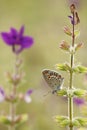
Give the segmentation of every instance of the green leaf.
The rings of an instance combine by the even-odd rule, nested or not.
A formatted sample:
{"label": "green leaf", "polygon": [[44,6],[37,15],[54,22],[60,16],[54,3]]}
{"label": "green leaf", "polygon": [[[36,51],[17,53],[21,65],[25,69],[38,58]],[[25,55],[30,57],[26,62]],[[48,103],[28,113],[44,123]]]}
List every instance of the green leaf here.
{"label": "green leaf", "polygon": [[72,88],[74,89],[67,90],[67,88],[64,88],[59,91],[57,91],[57,95],[59,96],[63,96],[74,97],[72,96],[82,97],[86,95],[87,93],[87,91],[82,89],[78,89]]}
{"label": "green leaf", "polygon": [[75,96],[80,97],[85,96],[87,92],[86,90],[80,89],[75,89],[73,93]]}
{"label": "green leaf", "polygon": [[74,32],[75,36],[75,38],[79,36],[80,35],[80,31],[79,30],[75,30]]}
{"label": "green leaf", "polygon": [[73,126],[75,126],[79,127],[80,125],[79,121],[75,119],[74,118],[72,122]]}
{"label": "green leaf", "polygon": [[67,89],[65,88],[63,89],[62,89],[59,91],[57,91],[58,96],[63,96],[67,95]]}
{"label": "green leaf", "polygon": [[69,126],[70,122],[70,120],[68,119],[63,120],[61,123],[60,121],[60,126],[62,127]]}
{"label": "green leaf", "polygon": [[80,126],[87,126],[87,118],[77,117],[74,119],[77,120],[79,122]]}
{"label": "green leaf", "polygon": [[4,124],[5,125],[11,125],[11,120],[6,116],[0,116],[0,123]]}
{"label": "green leaf", "polygon": [[56,68],[63,71],[69,71],[67,72],[71,71],[71,67],[67,64],[69,63],[64,63],[66,64],[56,64]]}
{"label": "green leaf", "polygon": [[76,65],[78,66],[73,67],[73,72],[78,73],[87,73],[87,67],[85,67],[81,65]]}
{"label": "green leaf", "polygon": [[66,116],[55,116],[54,120],[55,118],[55,121],[60,125],[58,126],[64,127],[69,125],[70,123],[70,121],[68,117]]}
{"label": "green leaf", "polygon": [[69,116],[60,116],[58,115],[54,117],[55,121],[59,121],[59,122],[64,120],[69,118],[67,117]]}

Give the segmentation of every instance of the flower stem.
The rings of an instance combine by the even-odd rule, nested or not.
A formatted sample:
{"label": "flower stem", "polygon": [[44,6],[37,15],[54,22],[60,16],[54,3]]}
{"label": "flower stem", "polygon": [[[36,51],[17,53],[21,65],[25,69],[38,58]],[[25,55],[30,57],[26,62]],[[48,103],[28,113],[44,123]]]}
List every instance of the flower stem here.
{"label": "flower stem", "polygon": [[[71,95],[68,99],[68,113],[70,121],[70,125],[69,126],[70,130],[73,130],[72,119],[73,121],[73,98]],[[70,58],[70,64],[71,68],[70,75],[70,79],[69,90],[73,91],[72,90],[73,86],[72,79],[73,81],[73,74],[72,70],[74,63],[74,55],[75,54],[71,53]],[[75,38],[74,31],[74,24],[73,22],[73,27],[72,36],[72,47],[74,47]],[[74,11],[73,13],[73,20],[74,22]]]}
{"label": "flower stem", "polygon": [[[15,102],[11,102],[10,105],[10,114],[12,122],[11,127],[10,125],[9,130],[15,130],[15,124],[14,120],[15,122],[16,110],[16,103]],[[17,83],[16,85],[14,81],[13,84],[12,91],[12,95],[11,95],[13,99],[13,101],[16,97],[16,93]],[[15,68],[14,77],[15,81],[18,74],[18,69],[19,69],[17,65],[16,65],[18,61],[18,55],[16,55]]]}

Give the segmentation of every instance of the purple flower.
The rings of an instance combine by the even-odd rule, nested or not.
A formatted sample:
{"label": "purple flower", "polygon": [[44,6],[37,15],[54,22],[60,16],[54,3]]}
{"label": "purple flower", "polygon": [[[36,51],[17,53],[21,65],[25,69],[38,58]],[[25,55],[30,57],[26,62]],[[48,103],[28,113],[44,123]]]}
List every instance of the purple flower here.
{"label": "purple flower", "polygon": [[85,102],[83,98],[74,98],[74,103],[79,106],[84,104]]}
{"label": "purple flower", "polygon": [[18,32],[15,28],[10,28],[10,32],[2,32],[1,34],[2,38],[7,45],[12,46],[12,49],[14,53],[18,54],[23,50],[31,47],[34,42],[33,38],[30,36],[26,36],[22,35],[24,34],[24,26],[22,26]]}
{"label": "purple flower", "polygon": [[76,25],[81,22],[80,21],[80,20],[77,12],[75,12],[74,18],[73,20],[73,16],[67,16],[70,18],[71,24]]}
{"label": "purple flower", "polygon": [[72,24],[75,25],[75,21],[73,21],[73,17],[72,16],[68,16],[70,19]]}
{"label": "purple flower", "polygon": [[3,89],[3,88],[0,87],[0,103],[4,101],[5,99],[5,93]]}
{"label": "purple flower", "polygon": [[24,99],[26,103],[30,103],[32,100],[30,96],[31,95],[33,91],[30,89],[25,93]]}

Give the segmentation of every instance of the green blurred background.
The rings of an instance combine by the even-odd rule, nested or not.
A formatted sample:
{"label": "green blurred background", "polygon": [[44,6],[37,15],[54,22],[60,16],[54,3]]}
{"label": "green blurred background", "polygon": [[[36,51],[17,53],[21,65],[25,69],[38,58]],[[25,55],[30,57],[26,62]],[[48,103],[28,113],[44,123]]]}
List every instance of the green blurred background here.
{"label": "green blurred background", "polygon": [[[24,72],[25,71],[26,75],[25,77],[26,81],[25,83],[21,85],[18,91],[26,92],[27,88],[32,88],[34,91],[32,95],[32,103],[30,104],[26,104],[22,102],[17,105],[17,113],[19,114],[28,112],[29,116],[29,121],[21,126],[16,128],[18,129],[16,130],[55,130],[60,129],[57,124],[53,121],[53,116],[57,115],[67,115],[67,102],[61,98],[51,94],[44,96],[50,89],[43,80],[41,72],[45,68],[57,70],[55,68],[55,64],[59,63],[68,62],[69,60],[69,55],[64,53],[60,48],[59,50],[59,44],[61,40],[65,40],[69,42],[71,42],[70,38],[64,34],[63,29],[64,26],[67,25],[71,26],[69,20],[67,16],[71,14],[69,8],[70,2],[74,1],[76,3],[81,23],[76,28],[80,28],[81,32],[81,33],[80,37],[76,40],[77,43],[82,42],[84,43],[84,47],[80,50],[78,52],[76,55],[75,60],[76,64],[78,63],[82,63],[83,65],[87,65],[86,56],[87,58],[87,30],[86,32],[87,26],[87,1],[85,0],[81,1],[81,0],[30,0],[14,0],[16,1],[10,0],[0,0],[0,31],[9,31],[10,27],[14,27],[18,29],[22,26],[20,25],[25,25],[25,34],[33,37],[35,42],[33,46],[29,49],[23,52],[22,56],[24,60],[23,67]],[[8,83],[6,82],[4,74],[7,70],[8,71],[12,72],[14,64],[14,55],[13,55],[10,47],[5,45],[2,40],[1,38],[0,41],[0,82],[1,86],[3,86],[7,92],[11,90]],[[84,83],[84,75],[77,75],[74,79],[74,86],[82,88],[86,88],[86,85]],[[4,109],[8,114],[9,110],[9,104],[5,103],[1,103],[3,104],[0,104],[0,113],[3,113]],[[64,72],[60,72],[65,78],[64,86],[68,86],[69,75]],[[78,110],[78,107],[75,106],[74,116],[80,114]],[[0,125],[0,129],[2,130],[6,130],[7,128],[2,125]],[[67,128],[63,129],[62,127],[62,130],[66,130]]]}

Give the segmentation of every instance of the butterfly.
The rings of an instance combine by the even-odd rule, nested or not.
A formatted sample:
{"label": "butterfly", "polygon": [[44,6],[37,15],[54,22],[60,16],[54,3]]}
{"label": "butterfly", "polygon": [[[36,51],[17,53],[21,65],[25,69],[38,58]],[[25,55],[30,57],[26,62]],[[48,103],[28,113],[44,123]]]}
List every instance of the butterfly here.
{"label": "butterfly", "polygon": [[46,82],[52,90],[52,94],[53,94],[59,90],[61,90],[63,85],[64,79],[64,77],[63,77],[57,72],[53,70],[50,70],[46,69],[42,71],[43,76]]}

